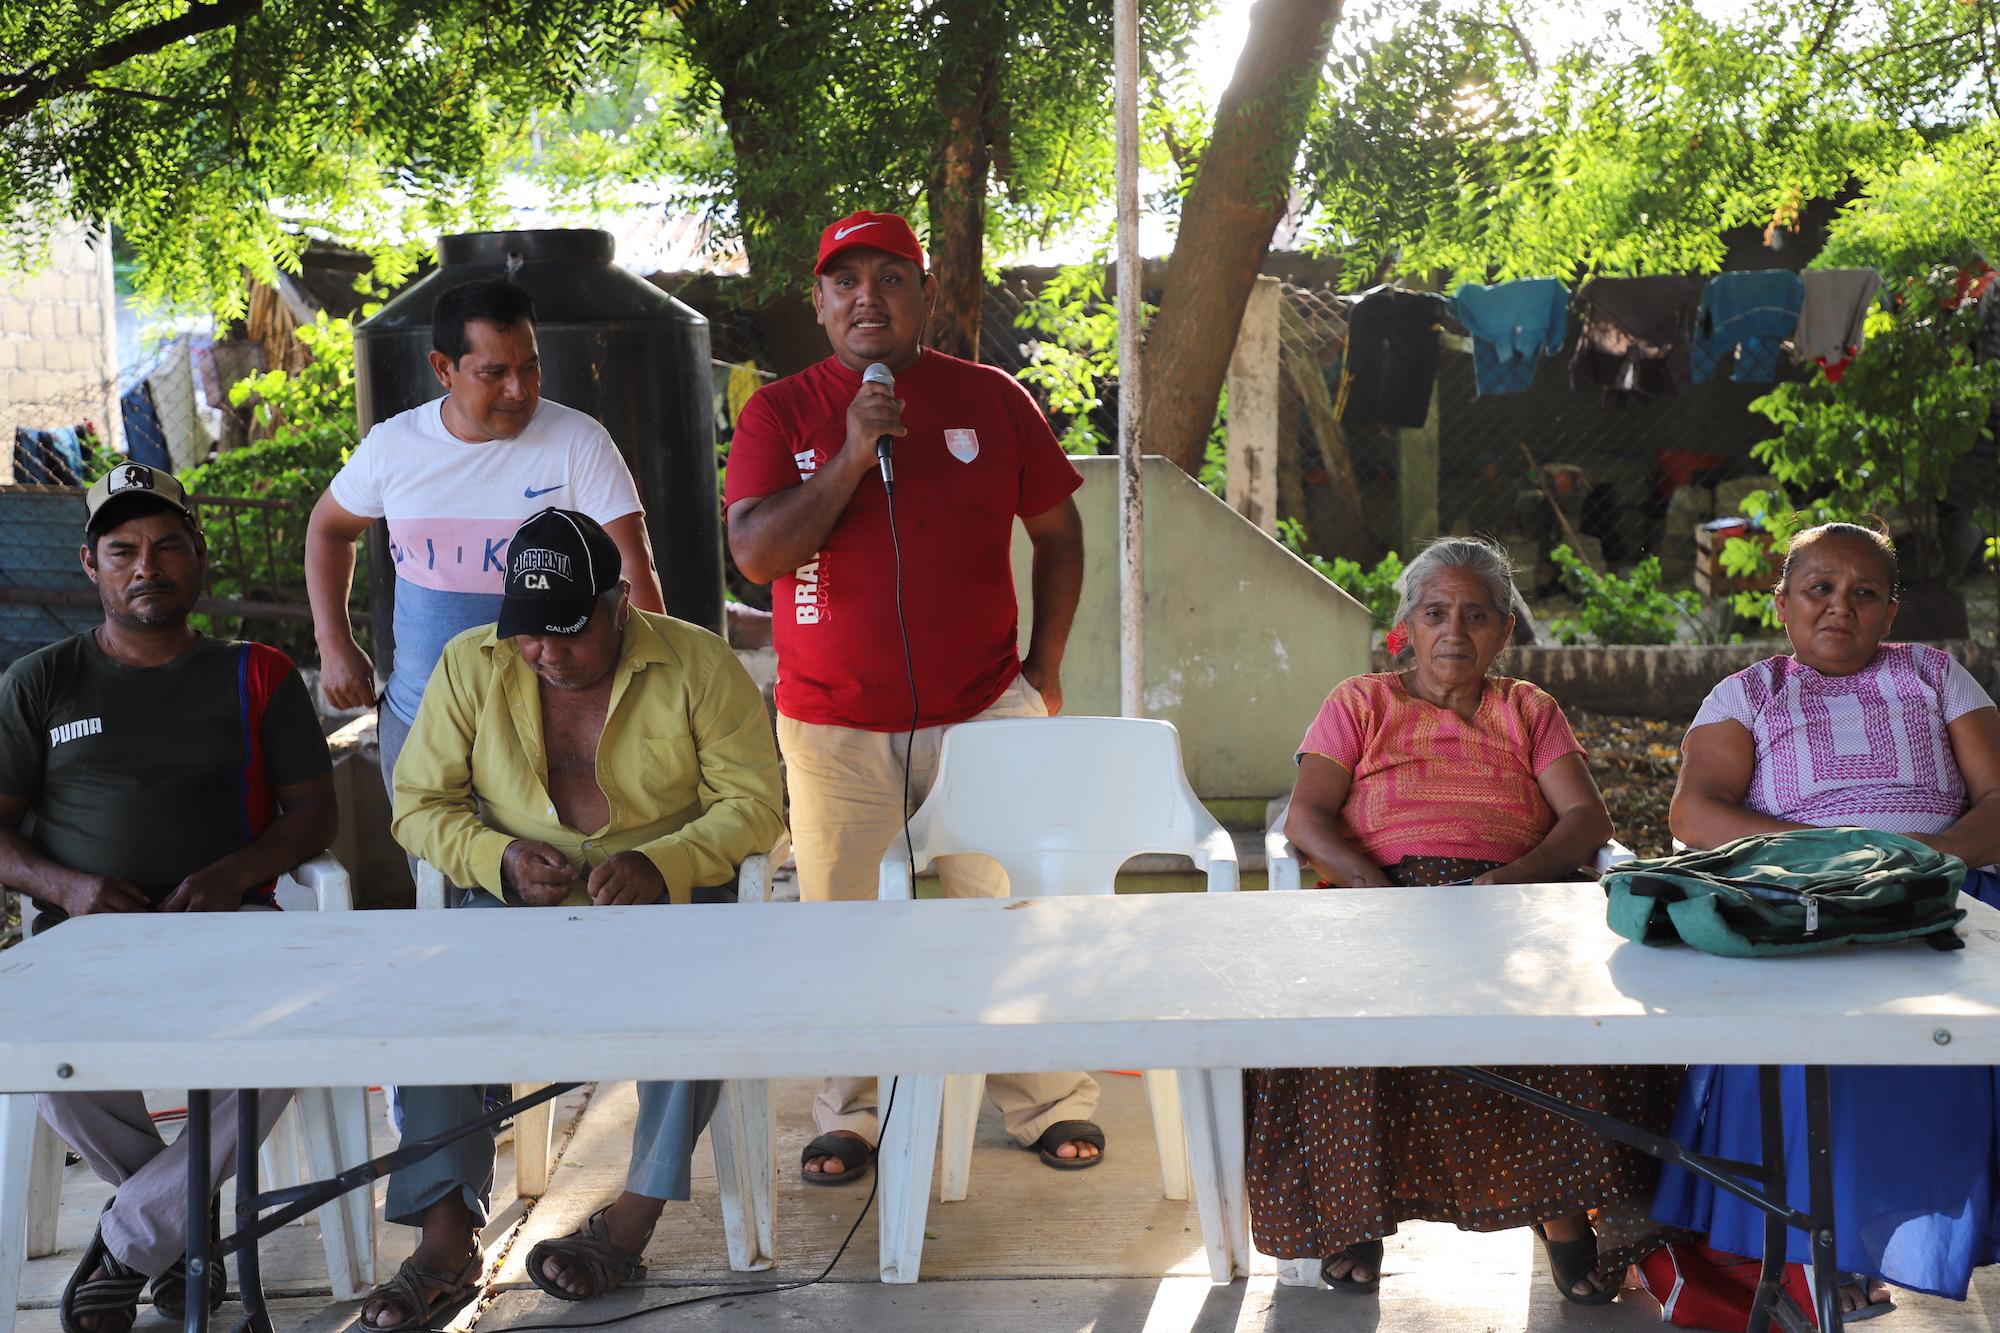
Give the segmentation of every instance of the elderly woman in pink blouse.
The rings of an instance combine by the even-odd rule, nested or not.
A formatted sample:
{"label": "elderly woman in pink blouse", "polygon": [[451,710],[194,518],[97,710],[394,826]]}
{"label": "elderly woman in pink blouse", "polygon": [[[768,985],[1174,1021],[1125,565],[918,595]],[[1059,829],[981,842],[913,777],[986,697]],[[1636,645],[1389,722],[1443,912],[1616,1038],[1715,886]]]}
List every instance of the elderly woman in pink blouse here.
{"label": "elderly woman in pink blouse", "polygon": [[[1669,817],[1675,835],[1691,847],[1710,848],[1741,837],[1809,826],[1853,826],[1904,834],[1980,868],[2000,859],[2000,710],[1959,663],[1938,648],[1884,641],[1897,614],[1895,550],[1885,535],[1839,522],[1802,532],[1789,544],[1775,604],[1793,650],[1730,676],[1712,690],[1683,740],[1683,768]],[[1881,1280],[1962,1301],[1974,1266],[2000,1261],[2000,1159],[1994,1071],[1986,1068],[1850,1066],[1830,1070],[1835,1153],[1837,1263],[1854,1275],[1841,1291],[1850,1318],[1889,1308]],[[1698,1065],[1687,1072],[1673,1137],[1701,1151],[1745,1161],[1761,1159],[1756,1071],[1747,1067]],[[1763,1221],[1748,1206],[1673,1167],[1663,1172],[1654,1217],[1707,1233],[1710,1245],[1729,1252],[1762,1255]],[[2000,906],[2000,878],[1975,868],[1966,879],[1966,891]],[[1808,1180],[1804,1144],[1788,1135],[1789,1179]],[[1786,1070],[1787,1111],[1802,1107],[1802,1074]],[[1797,1233],[1787,1259],[1807,1260],[1807,1239]]]}
{"label": "elderly woman in pink blouse", "polygon": [[[1477,539],[1444,537],[1416,557],[1406,574],[1402,613],[1415,658],[1409,670],[1350,678],[1332,692],[1302,743],[1286,833],[1332,888],[1507,884],[1572,880],[1611,834],[1610,820],[1573,733],[1553,698],[1529,683],[1488,674],[1512,630],[1512,582],[1504,551]],[[1247,1162],[1253,1234],[1259,1250],[1280,1258],[1317,1260],[1330,1288],[1352,1294],[1377,1290],[1387,1235],[1407,1220],[1446,1221],[1479,1232],[1534,1225],[1545,1246],[1557,1289],[1570,1301],[1599,1305],[1614,1298],[1628,1253],[1618,1236],[1601,1252],[1588,1212],[1625,1199],[1640,1218],[1657,1174],[1652,1159],[1443,1068],[1246,1070]],[[1508,1069],[1508,1075],[1567,1101],[1659,1130],[1670,1113],[1678,1071],[1641,1066]]]}

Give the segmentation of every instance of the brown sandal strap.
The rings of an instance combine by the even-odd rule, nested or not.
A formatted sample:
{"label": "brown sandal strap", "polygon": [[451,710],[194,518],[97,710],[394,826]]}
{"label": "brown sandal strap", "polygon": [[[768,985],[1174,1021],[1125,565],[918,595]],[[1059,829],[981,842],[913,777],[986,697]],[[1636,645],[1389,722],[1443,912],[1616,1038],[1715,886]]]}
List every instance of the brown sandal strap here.
{"label": "brown sandal strap", "polygon": [[[363,1299],[363,1308],[377,1301],[387,1302],[406,1318],[394,1325],[375,1325],[363,1317],[357,1325],[369,1333],[407,1333],[428,1328],[435,1322],[438,1312],[454,1304],[461,1305],[479,1289],[480,1258],[474,1256],[457,1273],[419,1266],[412,1260],[404,1260],[391,1278],[368,1293]],[[426,1301],[425,1286],[437,1293],[435,1297]]]}
{"label": "brown sandal strap", "polygon": [[[613,1245],[608,1238],[607,1206],[592,1213],[579,1230],[567,1236],[541,1241],[531,1248],[527,1261],[527,1274],[537,1287],[558,1299],[573,1301],[591,1299],[609,1293],[646,1271],[643,1254]],[[549,1257],[560,1257],[582,1269],[589,1291],[579,1293],[567,1290],[544,1272],[544,1264]]]}

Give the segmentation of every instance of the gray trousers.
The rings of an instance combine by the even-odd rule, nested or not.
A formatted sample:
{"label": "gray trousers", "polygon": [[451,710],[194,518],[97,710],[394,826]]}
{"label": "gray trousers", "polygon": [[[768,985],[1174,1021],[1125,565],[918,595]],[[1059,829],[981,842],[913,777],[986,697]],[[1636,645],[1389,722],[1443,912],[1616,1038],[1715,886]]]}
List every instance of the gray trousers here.
{"label": "gray trousers", "polygon": [[[115,1199],[100,1218],[99,1229],[111,1255],[132,1269],[154,1278],[184,1256],[187,1245],[187,1147],[183,1137],[169,1144],[157,1130],[140,1092],[37,1094],[38,1111],[59,1136],[78,1152],[97,1175],[116,1189]],[[212,1194],[234,1173],[237,1138],[237,1095],[233,1091],[212,1098],[209,1189]],[[258,1103],[260,1144],[293,1096],[290,1089],[262,1090]]]}
{"label": "gray trousers", "polygon": [[[639,1082],[639,1106],[625,1188],[630,1192],[658,1200],[687,1200],[690,1196],[690,1162],[696,1142],[715,1110],[721,1086],[713,1081]],[[470,1135],[416,1163],[390,1175],[384,1216],[393,1223],[421,1227],[425,1210],[456,1192],[480,1227],[486,1225],[494,1176],[495,1140],[491,1130]],[[399,1089],[403,1114],[402,1135],[405,1143],[438,1135],[477,1117],[484,1107],[480,1087],[405,1087]],[[505,908],[504,904],[482,890],[467,890],[456,905],[462,908]]]}

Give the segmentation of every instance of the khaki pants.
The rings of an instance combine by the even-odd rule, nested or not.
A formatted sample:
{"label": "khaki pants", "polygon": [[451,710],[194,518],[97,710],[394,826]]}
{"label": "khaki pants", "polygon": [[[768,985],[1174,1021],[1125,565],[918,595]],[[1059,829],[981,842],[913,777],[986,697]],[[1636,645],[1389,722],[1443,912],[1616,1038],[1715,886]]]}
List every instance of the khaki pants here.
{"label": "khaki pants", "polygon": [[[803,901],[867,900],[876,897],[880,859],[902,832],[903,764],[908,733],[887,733],[800,722],[780,714],[776,722],[791,804],[791,836]],[[1099,1087],[1086,1073],[988,1074],[985,1087],[990,1100],[1001,1111],[1007,1132],[1023,1145],[1034,1143],[1049,1126],[1064,1120],[1090,1120],[1096,1112]],[[876,1085],[873,1078],[845,1077],[825,1080],[814,1102],[817,1132],[852,1131],[872,1143],[878,1138]],[[1007,874],[993,859],[975,854],[937,857],[936,865],[946,897],[1005,897],[1008,891]],[[918,729],[909,752],[911,808],[920,805],[934,779],[944,726]],[[1024,677],[1018,677],[992,706],[973,720],[1047,716],[1046,706]]]}
{"label": "khaki pants", "polygon": [[[37,1093],[38,1110],[57,1136],[73,1147],[97,1176],[116,1189],[115,1199],[97,1221],[107,1248],[123,1264],[153,1278],[184,1256],[187,1240],[187,1145],[183,1135],[169,1145],[156,1127],[140,1092]],[[225,1091],[212,1097],[209,1188],[213,1192],[236,1171],[237,1094]],[[262,1090],[258,1099],[260,1144],[291,1099],[291,1090]]]}

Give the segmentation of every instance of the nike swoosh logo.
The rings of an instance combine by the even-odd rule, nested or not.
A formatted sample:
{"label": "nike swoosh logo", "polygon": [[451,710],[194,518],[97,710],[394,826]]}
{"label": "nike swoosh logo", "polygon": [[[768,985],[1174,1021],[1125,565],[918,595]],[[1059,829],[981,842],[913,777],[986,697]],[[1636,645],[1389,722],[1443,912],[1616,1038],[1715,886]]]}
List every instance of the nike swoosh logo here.
{"label": "nike swoosh logo", "polygon": [[563,489],[566,484],[557,484],[557,485],[539,489],[531,487],[524,488],[524,498],[533,499],[550,493],[556,490]]}
{"label": "nike swoosh logo", "polygon": [[834,236],[836,241],[844,238],[853,232],[876,225],[875,221],[871,221],[836,230]]}

